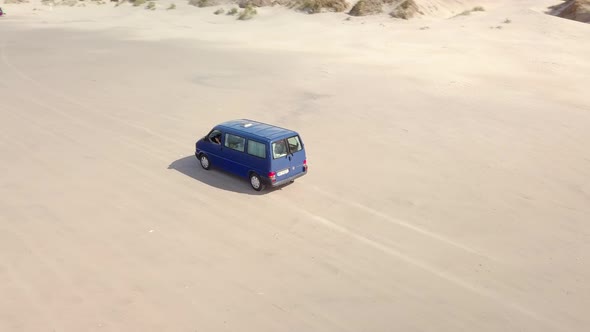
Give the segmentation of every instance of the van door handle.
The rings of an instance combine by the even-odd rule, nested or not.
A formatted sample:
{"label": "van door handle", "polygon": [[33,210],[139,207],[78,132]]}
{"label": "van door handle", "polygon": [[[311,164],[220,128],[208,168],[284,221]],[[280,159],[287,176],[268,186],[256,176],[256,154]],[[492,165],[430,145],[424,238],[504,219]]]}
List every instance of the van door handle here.
{"label": "van door handle", "polygon": [[292,157],[290,156],[288,158],[291,162]]}

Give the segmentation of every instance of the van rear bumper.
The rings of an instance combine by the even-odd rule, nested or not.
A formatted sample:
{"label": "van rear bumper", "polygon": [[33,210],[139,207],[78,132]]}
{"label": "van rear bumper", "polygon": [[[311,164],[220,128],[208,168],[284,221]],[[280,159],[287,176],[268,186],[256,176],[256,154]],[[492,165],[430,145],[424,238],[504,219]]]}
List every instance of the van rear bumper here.
{"label": "van rear bumper", "polygon": [[276,187],[283,185],[292,181],[307,174],[307,170],[302,172],[288,178],[272,183],[270,179],[268,178],[264,178],[264,181],[267,186]]}

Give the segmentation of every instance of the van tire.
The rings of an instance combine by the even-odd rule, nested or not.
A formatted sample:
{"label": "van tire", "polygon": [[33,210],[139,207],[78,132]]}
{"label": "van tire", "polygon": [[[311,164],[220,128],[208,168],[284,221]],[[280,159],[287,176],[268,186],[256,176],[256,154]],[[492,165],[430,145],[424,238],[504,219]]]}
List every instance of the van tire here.
{"label": "van tire", "polygon": [[204,154],[200,154],[199,157],[199,161],[203,169],[208,170],[210,169],[211,165],[209,158]]}
{"label": "van tire", "polygon": [[250,184],[253,189],[257,191],[260,191],[264,189],[265,187],[259,175],[253,172],[251,172],[249,176]]}

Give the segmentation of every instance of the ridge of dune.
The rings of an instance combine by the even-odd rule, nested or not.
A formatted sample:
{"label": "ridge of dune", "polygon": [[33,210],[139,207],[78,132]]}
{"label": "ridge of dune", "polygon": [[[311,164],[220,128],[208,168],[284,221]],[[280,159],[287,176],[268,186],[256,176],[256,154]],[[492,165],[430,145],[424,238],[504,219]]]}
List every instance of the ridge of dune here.
{"label": "ridge of dune", "polygon": [[408,19],[421,16],[426,17],[450,17],[475,7],[485,5],[496,5],[498,1],[480,0],[374,0],[370,1],[362,0],[335,0],[331,1],[325,0],[191,0],[184,1],[172,0],[165,3],[161,1],[129,0],[110,1],[96,0],[85,1],[81,0],[4,0],[3,3],[7,5],[22,5],[27,4],[32,5],[37,4],[46,7],[89,7],[106,5],[118,7],[122,5],[140,7],[153,6],[147,9],[173,9],[164,7],[174,4],[174,9],[179,8],[206,8],[220,6],[234,6],[242,8],[247,6],[258,7],[283,7],[294,11],[298,11],[313,15],[318,13],[331,12],[340,12],[351,14],[351,9],[369,2],[371,6],[379,6],[378,10],[370,10],[361,16],[370,15],[387,14],[396,18]]}
{"label": "ridge of dune", "polygon": [[486,3],[486,1],[468,0],[412,0],[416,7],[418,11],[421,15],[437,17],[448,17],[462,12],[467,9],[471,9],[472,7],[481,5],[482,3]]}

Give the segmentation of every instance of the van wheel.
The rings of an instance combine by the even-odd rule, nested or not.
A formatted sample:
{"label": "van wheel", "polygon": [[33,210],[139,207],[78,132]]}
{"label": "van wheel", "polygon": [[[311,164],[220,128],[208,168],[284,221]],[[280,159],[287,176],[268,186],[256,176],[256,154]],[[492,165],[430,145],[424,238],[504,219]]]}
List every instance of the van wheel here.
{"label": "van wheel", "polygon": [[255,173],[251,173],[250,176],[250,183],[253,189],[257,191],[259,191],[263,190],[265,186],[264,185],[262,182],[260,177]]}
{"label": "van wheel", "polygon": [[205,154],[201,154],[199,158],[200,163],[203,168],[203,169],[208,170],[210,169],[210,162],[208,158]]}

